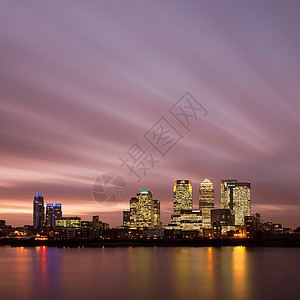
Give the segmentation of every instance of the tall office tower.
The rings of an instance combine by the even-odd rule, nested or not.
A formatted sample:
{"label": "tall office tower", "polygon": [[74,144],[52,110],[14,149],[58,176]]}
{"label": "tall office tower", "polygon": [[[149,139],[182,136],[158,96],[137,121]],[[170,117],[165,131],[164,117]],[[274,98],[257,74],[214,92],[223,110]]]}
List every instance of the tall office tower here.
{"label": "tall office tower", "polygon": [[49,204],[46,204],[46,221],[45,223],[46,227],[54,227],[55,225],[55,220],[62,217],[62,213],[61,206],[63,206],[59,203],[54,204],[50,203],[47,203]]}
{"label": "tall office tower", "polygon": [[99,220],[99,216],[93,216],[92,219],[92,225],[93,229],[98,230],[99,230],[100,226]]}
{"label": "tall office tower", "polygon": [[33,227],[36,228],[42,228],[44,225],[44,217],[45,219],[44,212],[44,199],[42,195],[38,193],[36,193],[34,197],[33,204]]}
{"label": "tall office tower", "polygon": [[209,208],[213,209],[214,207],[214,189],[213,184],[210,180],[206,178],[201,184],[200,182],[199,193],[199,209],[204,208]]}
{"label": "tall office tower", "polygon": [[173,193],[173,198],[174,208],[173,206],[174,214],[175,216],[180,214],[181,211],[190,210],[194,209],[193,208],[192,189],[191,181],[189,180],[175,180],[175,183]]}
{"label": "tall office tower", "polygon": [[202,225],[204,229],[208,229],[211,228],[211,210],[214,209],[214,188],[212,182],[206,178],[201,184],[200,182],[199,193],[199,208],[202,213]]}
{"label": "tall office tower", "polygon": [[54,215],[53,204],[51,203],[47,203],[46,206],[46,219],[45,226],[48,227],[54,227]]}
{"label": "tall office tower", "polygon": [[130,214],[130,210],[123,210],[123,226],[128,227],[132,226],[131,225]]}
{"label": "tall office tower", "polygon": [[144,227],[150,228],[154,228],[154,212],[153,205],[152,194],[153,193],[148,190],[141,190],[137,195],[138,200],[137,209],[137,227],[143,228]]}
{"label": "tall office tower", "polygon": [[130,200],[130,210],[123,210],[123,226],[128,226],[133,229],[140,228],[161,228],[160,215],[160,201],[152,199],[152,192],[148,190],[140,190],[136,197],[132,197]]}
{"label": "tall office tower", "polygon": [[136,228],[137,224],[137,212],[138,198],[136,197],[131,197],[130,202],[130,227],[135,228]]}
{"label": "tall office tower", "polygon": [[229,204],[228,197],[227,184],[234,183],[238,182],[237,181],[236,179],[224,179],[226,180],[221,180],[221,209],[229,209],[229,207],[228,202]]}
{"label": "tall office tower", "polygon": [[[245,216],[251,216],[251,187],[250,182],[239,182],[235,181],[229,182],[227,181],[223,183],[223,208],[228,208],[234,211],[235,219],[235,225],[240,225],[240,226],[244,225]],[[222,180],[221,182],[221,190],[222,188]]]}
{"label": "tall office tower", "polygon": [[57,218],[61,218],[62,216],[62,204],[60,203],[55,203],[53,207],[53,212],[54,216],[53,223],[53,228],[55,225],[55,221]]}
{"label": "tall office tower", "polygon": [[153,227],[156,228],[161,228],[162,226],[162,224],[160,220],[160,201],[158,200],[153,200]]}

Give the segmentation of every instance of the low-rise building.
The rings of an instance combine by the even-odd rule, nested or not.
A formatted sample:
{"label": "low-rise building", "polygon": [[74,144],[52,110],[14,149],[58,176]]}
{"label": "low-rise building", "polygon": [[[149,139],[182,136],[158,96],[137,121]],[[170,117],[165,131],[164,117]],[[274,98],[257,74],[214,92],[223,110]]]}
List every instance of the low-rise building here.
{"label": "low-rise building", "polygon": [[81,226],[81,218],[76,216],[77,217],[66,217],[56,218],[55,223],[55,227],[73,228],[80,228]]}

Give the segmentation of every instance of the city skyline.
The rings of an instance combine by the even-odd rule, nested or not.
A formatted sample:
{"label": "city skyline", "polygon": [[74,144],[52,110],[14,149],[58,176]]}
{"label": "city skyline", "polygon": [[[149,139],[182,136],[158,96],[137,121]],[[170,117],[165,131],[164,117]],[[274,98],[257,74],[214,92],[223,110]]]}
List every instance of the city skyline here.
{"label": "city skyline", "polygon": [[[211,209],[216,212],[221,211],[230,210],[234,220],[230,226],[234,225],[239,227],[244,226],[244,216],[252,217],[258,214],[261,222],[265,222],[277,221],[270,218],[266,219],[260,217],[261,212],[251,210],[252,202],[250,190],[251,184],[249,181],[245,182],[238,181],[237,179],[224,179],[220,180],[220,194],[216,199],[214,184],[206,177],[202,182],[198,183],[199,189],[197,195],[193,194],[193,185],[191,180],[176,179],[173,188],[173,210],[169,216],[171,220],[165,222],[161,221],[161,201],[153,199],[153,193],[148,189],[140,189],[136,196],[132,196],[129,201],[129,206],[122,211],[122,219],[116,224],[112,224],[112,228],[123,226],[131,228],[140,228],[144,227],[155,228],[181,229],[180,222],[193,222],[193,218],[199,222],[200,230],[212,228],[212,220]],[[46,228],[54,228],[57,218],[81,218],[83,216],[66,213],[62,214],[62,203],[45,203],[42,193],[35,193],[33,202],[32,219],[32,226],[37,229]],[[198,224],[196,227],[182,230],[198,230]],[[29,223],[17,225],[19,226],[30,225]],[[291,228],[284,224],[282,225],[286,228]],[[217,199],[219,198],[219,206]],[[295,227],[299,227],[298,223]]]}
{"label": "city skyline", "polygon": [[300,299],[300,291],[298,287],[300,236],[300,84],[300,0],[192,1],[173,0],[87,1],[54,0],[48,1],[0,1],[0,279],[1,300],[20,299],[148,299],[230,299],[235,300]]}
{"label": "city skyline", "polygon": [[[176,185],[184,185],[185,183],[189,185],[189,192],[191,196],[190,201],[188,205],[187,209],[197,210],[201,209],[201,203],[203,210],[204,206],[200,199],[200,194],[201,186],[211,185],[213,196],[213,201],[210,197],[206,207],[211,207],[216,209],[229,208],[229,202],[227,206],[221,202],[224,197],[222,194],[222,190],[225,182],[231,185],[235,184],[243,186],[244,185],[250,185],[250,181],[244,182],[239,181],[236,179],[220,179],[220,188],[207,178],[203,179],[205,180],[193,184],[192,180],[175,180],[175,185],[172,186],[172,211],[164,211],[164,217],[159,216],[164,226],[170,223],[169,218],[172,217],[175,198]],[[44,211],[44,221],[45,225],[47,221],[47,207],[49,206],[54,207],[59,205],[60,215],[62,211],[61,209],[62,203],[49,203],[49,201],[56,202],[51,199],[44,199],[43,193],[35,193],[34,199],[36,198],[42,198],[42,200]],[[121,226],[124,215],[123,216],[124,211],[128,210],[128,194],[122,202],[114,208],[119,209],[123,208],[120,212],[120,219],[110,223],[114,227]],[[64,217],[82,216],[83,219],[93,217],[94,214],[99,214],[103,217],[101,213],[101,207],[99,204],[100,210],[92,212],[88,214],[72,213],[72,209],[64,210]],[[9,223],[9,219],[8,221],[9,225],[17,226],[30,225],[30,222],[24,223],[20,221],[15,224]],[[271,217],[273,216],[266,217],[262,213],[262,221],[270,221],[272,220],[278,222]],[[32,206],[31,204],[30,217],[31,219],[35,220],[35,215],[32,211]],[[295,225],[289,226],[289,224],[282,223],[287,227],[291,227],[291,228],[299,226],[299,223],[295,222]],[[196,188],[196,193],[193,189],[193,185],[198,185],[199,189]],[[249,208],[252,213],[260,211]],[[149,191],[149,189],[137,189],[141,191]],[[105,214],[103,214],[105,221],[109,222],[109,219],[105,219]],[[131,199],[136,199],[136,196],[132,196]],[[252,198],[251,200],[251,208],[253,205]],[[254,205],[254,207],[261,207],[258,205]],[[161,200],[158,200],[161,207]],[[162,213],[162,209],[160,208],[160,213]],[[225,196],[229,198],[229,194]],[[18,213],[19,217],[22,213]],[[0,219],[6,219],[0,217]],[[209,195],[209,193],[205,196]]]}
{"label": "city skyline", "polygon": [[[91,191],[96,178],[106,172],[119,173],[127,182],[127,200],[139,189],[146,187],[155,193],[161,202],[162,222],[167,223],[173,204],[170,192],[174,178],[188,178],[195,183],[208,177],[215,183],[224,178],[238,178],[252,182],[253,211],[260,211],[264,220],[271,219],[291,227],[297,227],[300,213],[299,92],[300,65],[299,56],[299,3],[291,1],[288,5],[282,1],[237,3],[233,1],[216,3],[211,2],[186,4],[181,1],[173,5],[169,2],[152,4],[143,3],[111,5],[107,3],[86,4],[78,2],[72,4],[72,9],[49,2],[35,4],[19,1],[5,1],[0,12],[1,41],[0,98],[1,103],[0,128],[0,218],[15,226],[32,222],[32,193],[39,192],[52,203],[64,203],[64,210],[70,215],[84,215],[89,218],[96,213],[112,225],[117,225],[127,204],[125,200],[117,207],[100,206],[93,198]],[[189,132],[173,118],[172,125],[183,137],[165,156],[156,153],[159,164],[138,184],[121,165],[119,158],[161,118],[170,115],[168,111],[188,90],[206,110],[208,114],[197,121]],[[215,187],[217,196],[220,188],[218,183]]]}

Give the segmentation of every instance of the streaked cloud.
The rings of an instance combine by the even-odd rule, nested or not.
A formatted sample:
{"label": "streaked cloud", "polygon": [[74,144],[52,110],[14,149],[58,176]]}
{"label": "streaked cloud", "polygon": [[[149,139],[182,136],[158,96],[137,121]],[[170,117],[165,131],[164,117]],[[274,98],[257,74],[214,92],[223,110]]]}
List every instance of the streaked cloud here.
{"label": "streaked cloud", "polygon": [[[294,212],[300,198],[299,85],[300,71],[299,2],[253,1],[206,2],[154,1],[149,2],[131,1],[126,3],[67,1],[36,2],[30,1],[8,1],[1,4],[0,17],[0,182],[0,217],[15,225],[32,222],[30,213],[34,192],[44,193],[47,202],[63,202],[65,214],[83,214],[86,218],[101,213],[113,226],[121,224],[121,210],[129,205],[129,197],[142,188],[149,188],[162,203],[164,224],[169,222],[169,212],[172,208],[172,186],[175,178],[190,178],[194,186],[194,204],[197,205],[197,185],[207,176],[213,181],[219,196],[219,179],[231,177],[252,182],[253,207],[272,218],[289,226],[299,225],[299,219]],[[177,125],[185,136],[155,168],[139,185],[120,165],[119,157],[162,116],[168,116],[168,109],[188,89],[209,112],[206,118],[201,120],[189,134]],[[117,172],[125,178],[128,185],[127,199],[117,208],[100,207],[90,196],[94,180],[103,172]]]}

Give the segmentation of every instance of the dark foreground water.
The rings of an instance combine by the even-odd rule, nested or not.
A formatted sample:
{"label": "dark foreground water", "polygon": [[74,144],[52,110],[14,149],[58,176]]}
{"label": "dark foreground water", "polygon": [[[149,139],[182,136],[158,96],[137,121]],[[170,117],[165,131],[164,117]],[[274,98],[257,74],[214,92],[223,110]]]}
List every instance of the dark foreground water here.
{"label": "dark foreground water", "polygon": [[74,248],[59,249],[43,247],[29,248],[2,246],[0,250],[0,299],[130,299],[203,299],[207,300],[216,299],[248,300],[263,299],[300,299],[300,248],[256,248],[234,247],[212,248],[213,247],[193,248],[178,247],[174,248]]}

